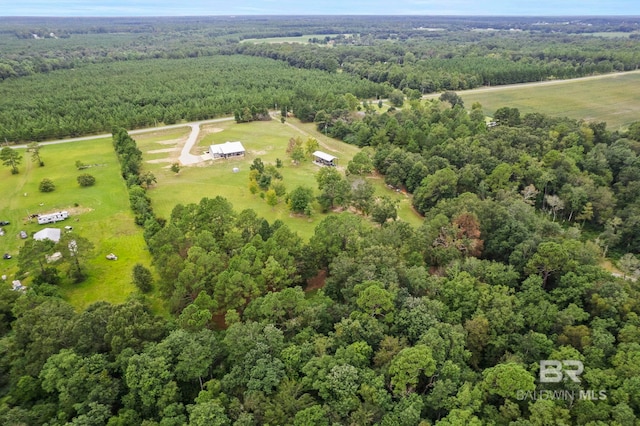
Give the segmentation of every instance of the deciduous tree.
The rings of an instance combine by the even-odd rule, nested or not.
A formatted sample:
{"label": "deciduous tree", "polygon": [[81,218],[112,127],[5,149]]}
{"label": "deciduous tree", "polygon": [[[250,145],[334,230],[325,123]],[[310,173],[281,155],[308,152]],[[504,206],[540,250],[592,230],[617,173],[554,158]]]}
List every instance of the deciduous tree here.
{"label": "deciduous tree", "polygon": [[78,184],[83,187],[93,186],[95,184],[96,180],[94,176],[84,173],[86,174],[82,174],[77,177]]}

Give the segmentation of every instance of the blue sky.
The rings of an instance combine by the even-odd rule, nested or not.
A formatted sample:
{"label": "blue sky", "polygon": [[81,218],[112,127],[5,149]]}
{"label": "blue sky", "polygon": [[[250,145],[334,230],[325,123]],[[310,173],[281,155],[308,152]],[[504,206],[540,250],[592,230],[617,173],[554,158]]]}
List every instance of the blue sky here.
{"label": "blue sky", "polygon": [[359,15],[507,15],[512,16],[615,15],[640,15],[640,1],[636,0],[438,0],[322,0],[318,1],[290,0],[185,0],[181,1],[173,0],[0,0],[0,16],[170,16],[235,15],[340,15],[344,14]]}

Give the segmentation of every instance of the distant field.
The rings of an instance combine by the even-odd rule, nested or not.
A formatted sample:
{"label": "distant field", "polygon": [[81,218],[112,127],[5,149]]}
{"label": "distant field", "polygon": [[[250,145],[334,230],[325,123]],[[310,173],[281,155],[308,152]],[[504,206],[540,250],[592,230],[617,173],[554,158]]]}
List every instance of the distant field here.
{"label": "distant field", "polygon": [[[0,191],[2,201],[0,205],[0,220],[10,220],[11,224],[4,227],[6,234],[0,238],[0,253],[10,252],[15,257],[10,260],[0,260],[0,271],[11,279],[17,270],[17,254],[23,242],[17,235],[21,229],[31,235],[46,226],[27,219],[28,214],[43,213],[67,209],[72,217],[51,227],[73,226],[73,232],[86,237],[95,244],[94,257],[88,263],[89,278],[81,285],[63,284],[62,292],[75,307],[81,309],[96,301],[107,300],[114,303],[123,302],[134,288],[130,281],[131,268],[135,262],[149,264],[150,260],[140,229],[134,225],[124,182],[120,175],[120,168],[109,138],[89,141],[45,146],[41,149],[41,156],[46,165],[41,168],[31,162],[28,154],[20,150],[24,156],[19,175],[11,175],[7,167],[0,168]],[[95,187],[80,188],[75,178],[84,171],[96,177]],[[42,178],[51,178],[56,186],[56,191],[49,193],[40,193],[37,188]],[[75,168],[76,159],[93,166],[81,172]],[[119,257],[117,261],[109,261],[104,257],[112,251]]]}
{"label": "distant field", "polygon": [[638,34],[638,33],[639,32],[636,31],[632,32],[603,32],[587,33],[583,33],[579,35],[595,37],[612,38],[630,38],[631,35]]}
{"label": "distant field", "polygon": [[304,35],[296,37],[283,37],[261,38],[255,38],[242,40],[242,42],[247,43],[275,43],[273,44],[282,43],[295,43],[308,44],[310,39],[315,38],[319,39],[323,39],[328,36],[329,37],[335,37],[340,34],[313,34],[309,35]]}
{"label": "distant field", "polygon": [[640,120],[640,71],[602,76],[598,78],[559,81],[487,88],[458,92],[468,108],[475,102],[479,102],[483,107],[485,114],[492,116],[498,108],[505,106],[518,108],[522,113],[539,112],[555,116],[563,116],[590,121],[606,121],[610,130],[625,129],[630,123]]}
{"label": "distant field", "polygon": [[[318,211],[310,218],[292,216],[284,200],[273,209],[257,195],[251,195],[248,186],[249,167],[255,158],[261,158],[265,164],[275,164],[277,158],[281,159],[284,165],[280,170],[283,176],[283,182],[289,192],[299,185],[305,185],[317,191],[315,176],[320,168],[308,160],[297,166],[292,164],[286,152],[287,143],[291,137],[301,136],[305,141],[308,134],[317,138],[321,144],[321,149],[338,157],[339,166],[344,167],[357,152],[359,148],[323,136],[313,128],[313,124],[305,125],[295,120],[289,120],[294,127],[274,120],[267,122],[257,122],[242,124],[231,122],[217,123],[203,127],[204,133],[208,133],[199,140],[198,146],[193,148],[192,153],[197,154],[206,151],[210,144],[240,140],[248,151],[244,158],[212,161],[196,166],[183,168],[177,176],[168,169],[170,155],[179,155],[178,151],[161,153],[157,151],[171,149],[172,145],[162,140],[162,136],[157,134],[136,135],[135,138],[146,160],[145,167],[153,172],[158,180],[157,185],[149,191],[156,214],[167,218],[176,204],[198,203],[202,197],[223,196],[231,202],[237,212],[250,208],[271,223],[277,219],[282,220],[307,241],[313,234],[315,226],[326,216]],[[372,179],[379,191],[402,200],[400,207],[400,217],[416,226],[422,219],[410,209],[409,199],[403,195],[387,190],[381,179]],[[181,136],[186,138],[190,130],[185,128]],[[168,140],[175,139],[176,133],[166,136]],[[234,166],[239,169],[239,173],[233,173]]]}

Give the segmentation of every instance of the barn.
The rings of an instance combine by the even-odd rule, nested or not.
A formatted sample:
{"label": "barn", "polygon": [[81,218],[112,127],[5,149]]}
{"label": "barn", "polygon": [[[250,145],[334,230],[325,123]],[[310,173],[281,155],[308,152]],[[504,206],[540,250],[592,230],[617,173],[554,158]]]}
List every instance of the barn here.
{"label": "barn", "polygon": [[222,144],[211,145],[209,151],[213,159],[240,157],[245,155],[245,149],[240,141],[230,142],[228,141]]}

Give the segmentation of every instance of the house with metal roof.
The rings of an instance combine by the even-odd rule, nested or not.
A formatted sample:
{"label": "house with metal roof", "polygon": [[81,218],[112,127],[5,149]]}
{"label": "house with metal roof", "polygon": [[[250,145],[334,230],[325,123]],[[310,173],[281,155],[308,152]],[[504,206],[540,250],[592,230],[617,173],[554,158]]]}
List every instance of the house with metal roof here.
{"label": "house with metal roof", "polygon": [[240,141],[230,142],[228,141],[223,144],[210,145],[209,153],[213,159],[223,158],[227,159],[228,158],[243,156],[245,155],[245,149]]}

